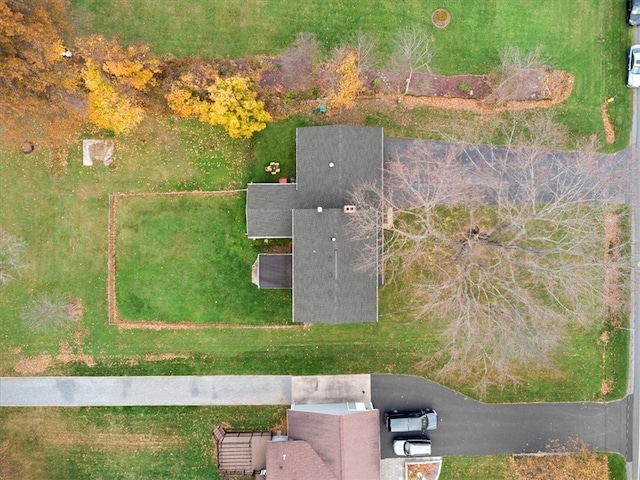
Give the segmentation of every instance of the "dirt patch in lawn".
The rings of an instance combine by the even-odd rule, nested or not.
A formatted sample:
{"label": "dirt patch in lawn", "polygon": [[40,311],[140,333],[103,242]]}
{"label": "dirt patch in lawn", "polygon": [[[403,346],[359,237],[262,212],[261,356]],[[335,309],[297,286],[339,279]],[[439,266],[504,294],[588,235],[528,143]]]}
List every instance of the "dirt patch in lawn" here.
{"label": "dirt patch in lawn", "polygon": [[[539,108],[548,108],[563,102],[569,97],[572,91],[574,79],[571,74],[561,71],[548,71],[538,89],[529,91],[526,95],[534,99],[526,100],[509,100],[502,102],[497,102],[491,98],[491,90],[487,85],[473,76],[448,77],[447,81],[443,81],[439,90],[423,95],[401,95],[389,93],[381,93],[377,96],[387,101],[394,101],[412,108],[420,106],[465,110],[480,114],[489,114],[503,112]],[[467,92],[457,93],[454,89],[458,79],[467,79],[470,85],[474,85],[476,81],[481,87],[481,94],[475,95],[478,91],[473,88]]]}
{"label": "dirt patch in lawn", "polygon": [[606,140],[607,144],[611,144],[615,143],[615,131],[611,122],[610,121],[607,111],[608,104],[610,100],[606,99],[601,106],[601,115],[605,132]]}
{"label": "dirt patch in lawn", "polygon": [[96,361],[92,356],[80,351],[76,353],[68,343],[62,342],[59,346],[60,350],[59,354],[56,356],[56,360],[64,364],[75,362],[83,363],[87,366],[92,367],[96,365]]}
{"label": "dirt patch in lawn", "polygon": [[15,372],[27,376],[40,374],[47,370],[53,363],[53,357],[49,354],[45,353],[34,357],[26,357],[20,358],[14,367]]}

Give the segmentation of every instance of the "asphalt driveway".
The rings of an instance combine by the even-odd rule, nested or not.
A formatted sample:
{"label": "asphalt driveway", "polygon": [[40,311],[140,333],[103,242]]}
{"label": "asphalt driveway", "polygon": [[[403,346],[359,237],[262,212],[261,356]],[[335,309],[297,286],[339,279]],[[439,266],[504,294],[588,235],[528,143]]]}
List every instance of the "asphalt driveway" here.
{"label": "asphalt driveway", "polygon": [[515,404],[483,404],[423,378],[407,376],[371,375],[372,403],[381,411],[381,458],[394,458],[391,446],[393,435],[387,431],[384,422],[384,411],[395,409],[401,410],[428,407],[435,409],[439,415],[439,425],[436,431],[429,432],[432,443],[433,454],[437,456],[458,455],[479,455],[540,452],[547,450],[547,445],[553,440],[564,442],[570,437],[577,437],[586,443],[591,450],[618,452],[629,460],[631,454],[632,396],[616,402],[600,403],[590,402]]}

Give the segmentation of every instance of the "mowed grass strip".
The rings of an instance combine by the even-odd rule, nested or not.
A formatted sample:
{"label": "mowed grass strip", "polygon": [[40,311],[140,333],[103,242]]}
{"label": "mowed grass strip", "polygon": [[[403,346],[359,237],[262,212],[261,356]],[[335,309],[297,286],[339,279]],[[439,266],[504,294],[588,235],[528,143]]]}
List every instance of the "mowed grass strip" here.
{"label": "mowed grass strip", "polygon": [[259,251],[244,234],[245,193],[238,193],[209,196],[187,194],[178,195],[125,197],[118,199],[116,247],[116,284],[117,306],[121,320],[243,324],[282,324],[291,322],[291,290],[261,290],[251,283],[251,268]]}

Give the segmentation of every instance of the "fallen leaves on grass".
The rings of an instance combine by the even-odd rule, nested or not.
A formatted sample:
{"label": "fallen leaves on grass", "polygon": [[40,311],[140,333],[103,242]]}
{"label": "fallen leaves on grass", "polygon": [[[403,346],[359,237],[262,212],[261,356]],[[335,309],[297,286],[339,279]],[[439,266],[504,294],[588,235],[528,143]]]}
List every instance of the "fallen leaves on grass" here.
{"label": "fallen leaves on grass", "polygon": [[14,368],[15,372],[24,375],[36,375],[44,372],[52,365],[53,357],[49,354],[42,354],[34,357],[23,357],[15,364]]}
{"label": "fallen leaves on grass", "polygon": [[615,143],[615,131],[607,113],[607,109],[609,101],[606,99],[601,106],[601,115],[605,132],[606,140],[607,144],[611,144]]}
{"label": "fallen leaves on grass", "polygon": [[513,457],[509,459],[516,476],[517,480],[609,480],[608,460],[605,455],[588,451],[586,444],[578,439],[569,439],[569,445],[560,445],[557,441],[549,445],[549,450],[555,453],[550,454],[530,455]]}
{"label": "fallen leaves on grass", "polygon": [[62,342],[59,346],[60,350],[59,354],[56,356],[56,360],[61,362],[64,364],[75,362],[83,363],[89,367],[92,367],[96,365],[95,359],[91,356],[81,351],[78,353],[74,353],[72,349],[68,343]]}

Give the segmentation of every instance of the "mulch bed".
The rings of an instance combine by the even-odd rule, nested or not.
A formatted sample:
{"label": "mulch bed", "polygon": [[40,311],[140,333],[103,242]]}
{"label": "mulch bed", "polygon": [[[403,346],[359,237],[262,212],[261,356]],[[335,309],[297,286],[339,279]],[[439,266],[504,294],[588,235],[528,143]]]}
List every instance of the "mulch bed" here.
{"label": "mulch bed", "polygon": [[[449,98],[470,98],[482,100],[491,94],[493,89],[485,75],[465,75],[447,76],[433,75],[428,73],[414,72],[410,84],[408,94],[414,96],[423,96]],[[370,70],[363,73],[364,85],[377,93],[386,94],[399,94],[404,93],[407,75],[406,71],[390,70]]]}
{"label": "mulch bed", "polygon": [[[367,70],[361,73],[363,87],[359,94],[359,98],[376,98],[383,101],[401,102],[410,108],[416,106],[429,106],[440,108],[468,110],[482,114],[536,108],[546,108],[561,103],[570,96],[573,86],[573,76],[567,72],[542,68],[521,71],[521,77],[499,87],[492,75],[459,75],[449,76],[420,72],[413,72],[408,90],[405,95],[408,72],[403,70],[377,69]],[[304,43],[276,57],[265,57],[235,60],[235,68],[250,74],[256,79],[256,88],[273,118],[284,118],[297,113],[310,112],[325,102],[331,88],[332,78],[322,65],[315,64],[310,54],[311,50]]]}

